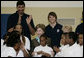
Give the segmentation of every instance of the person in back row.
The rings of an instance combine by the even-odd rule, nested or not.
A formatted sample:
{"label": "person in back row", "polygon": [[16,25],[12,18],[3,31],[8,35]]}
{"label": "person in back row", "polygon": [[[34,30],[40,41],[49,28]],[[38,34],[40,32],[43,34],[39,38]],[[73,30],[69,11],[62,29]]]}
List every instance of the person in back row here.
{"label": "person in back row", "polygon": [[17,9],[16,13],[12,14],[8,17],[7,26],[7,30],[8,32],[12,32],[14,28],[14,26],[18,25],[16,24],[21,24],[21,26],[22,26],[24,31],[24,35],[29,38],[30,42],[31,40],[31,36],[29,35],[34,35],[35,33],[34,23],[31,15],[26,14],[25,12],[24,14],[25,6],[25,2],[23,1],[17,1],[16,8]]}
{"label": "person in back row", "polygon": [[49,24],[50,25],[46,26],[45,31],[46,36],[47,34],[47,38],[48,36],[51,40],[52,47],[56,46],[60,46],[60,42],[62,33],[63,33],[62,29],[62,25],[57,22],[57,16],[55,12],[51,12],[48,14],[48,18]]}

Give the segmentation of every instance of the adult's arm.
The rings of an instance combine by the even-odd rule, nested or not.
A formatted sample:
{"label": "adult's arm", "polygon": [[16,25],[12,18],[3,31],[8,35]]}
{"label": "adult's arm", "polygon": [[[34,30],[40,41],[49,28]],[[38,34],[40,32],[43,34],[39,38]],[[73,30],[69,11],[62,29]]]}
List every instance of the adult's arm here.
{"label": "adult's arm", "polygon": [[26,20],[30,31],[31,35],[35,35],[35,29],[33,21],[31,14],[28,19],[28,16]]}

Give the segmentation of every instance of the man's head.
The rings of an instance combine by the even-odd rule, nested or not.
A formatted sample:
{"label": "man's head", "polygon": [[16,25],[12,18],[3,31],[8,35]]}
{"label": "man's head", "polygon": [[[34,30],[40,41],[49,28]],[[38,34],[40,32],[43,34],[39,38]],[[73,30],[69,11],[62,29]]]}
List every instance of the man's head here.
{"label": "man's head", "polygon": [[22,1],[18,1],[16,5],[18,13],[21,14],[23,14],[25,9],[25,3]]}
{"label": "man's head", "polygon": [[40,36],[40,44],[43,46],[45,46],[47,42],[47,36],[44,34]]}

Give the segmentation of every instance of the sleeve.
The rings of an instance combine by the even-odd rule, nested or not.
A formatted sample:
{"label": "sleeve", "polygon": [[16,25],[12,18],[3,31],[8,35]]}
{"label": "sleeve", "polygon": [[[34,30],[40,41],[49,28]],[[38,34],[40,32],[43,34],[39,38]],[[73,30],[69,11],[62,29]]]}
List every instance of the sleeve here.
{"label": "sleeve", "polygon": [[54,54],[54,52],[52,48],[48,49],[51,50],[47,53],[51,55],[52,58]]}
{"label": "sleeve", "polygon": [[7,56],[16,57],[16,51],[15,53],[14,49],[8,49],[7,53],[8,52],[7,54],[9,55]]}
{"label": "sleeve", "polygon": [[34,52],[37,52],[37,49],[35,47]]}
{"label": "sleeve", "polygon": [[26,41],[25,48],[29,50],[30,50],[30,43],[29,38],[25,37]]}
{"label": "sleeve", "polygon": [[54,56],[57,57],[63,57],[63,54],[60,52],[59,52]]}

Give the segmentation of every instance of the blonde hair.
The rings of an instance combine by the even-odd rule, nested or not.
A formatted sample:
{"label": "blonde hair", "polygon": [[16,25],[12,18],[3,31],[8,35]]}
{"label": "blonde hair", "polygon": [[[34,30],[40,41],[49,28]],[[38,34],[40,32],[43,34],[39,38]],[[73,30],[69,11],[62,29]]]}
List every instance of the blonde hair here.
{"label": "blonde hair", "polygon": [[68,32],[72,32],[72,26],[64,26],[62,29],[64,33]]}
{"label": "blonde hair", "polygon": [[36,25],[36,31],[39,27],[40,28],[45,32],[45,25],[43,24],[40,24]]}

